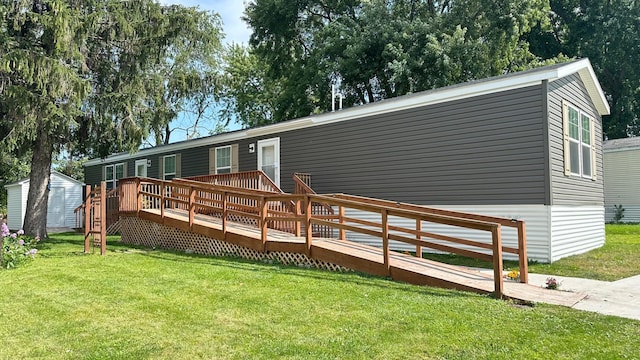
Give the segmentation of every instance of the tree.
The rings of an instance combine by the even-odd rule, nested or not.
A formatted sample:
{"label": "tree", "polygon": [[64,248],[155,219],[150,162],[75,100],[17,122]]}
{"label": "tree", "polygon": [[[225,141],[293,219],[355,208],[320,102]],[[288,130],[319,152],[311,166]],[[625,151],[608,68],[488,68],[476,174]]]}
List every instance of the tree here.
{"label": "tree", "polygon": [[399,0],[347,1],[337,0],[284,2],[276,0],[257,0],[247,5],[246,20],[254,30],[250,42],[259,61],[268,66],[264,74],[268,80],[280,82],[282,88],[274,102],[273,121],[280,121],[330,108],[330,83],[338,83],[345,98],[345,106],[363,104],[410,93],[537,66],[546,62],[529,51],[526,37],[534,25],[548,23],[549,0],[494,0],[416,1]]}
{"label": "tree", "polygon": [[127,1],[105,0],[18,0],[11,2],[3,2],[0,6],[1,27],[0,36],[0,112],[4,115],[0,120],[3,146],[18,155],[28,148],[32,148],[30,183],[24,229],[28,235],[46,237],[47,187],[53,155],[64,144],[71,144],[72,151],[95,156],[105,156],[115,151],[127,150],[134,151],[150,131],[166,126],[171,116],[157,116],[157,111],[168,109],[159,100],[158,94],[165,94],[164,80],[157,72],[159,64],[165,60],[178,40],[188,38],[188,34],[200,25],[196,10],[175,6],[164,7],[150,0]]}
{"label": "tree", "polygon": [[266,73],[267,65],[245,47],[237,44],[232,44],[226,48],[224,59],[224,69],[223,88],[221,96],[223,107],[220,112],[221,118],[224,122],[224,127],[232,121],[236,121],[244,127],[254,127],[271,123],[274,119],[274,114],[276,106],[275,101],[282,88],[277,82],[269,78]]}
{"label": "tree", "polygon": [[611,107],[611,115],[602,118],[605,136],[612,139],[636,135],[640,135],[640,65],[637,60],[640,56],[640,22],[640,6],[635,0],[551,0],[551,11],[549,15],[551,27],[538,27],[531,34],[529,39],[533,52],[545,58],[562,54],[571,57],[589,57]]}

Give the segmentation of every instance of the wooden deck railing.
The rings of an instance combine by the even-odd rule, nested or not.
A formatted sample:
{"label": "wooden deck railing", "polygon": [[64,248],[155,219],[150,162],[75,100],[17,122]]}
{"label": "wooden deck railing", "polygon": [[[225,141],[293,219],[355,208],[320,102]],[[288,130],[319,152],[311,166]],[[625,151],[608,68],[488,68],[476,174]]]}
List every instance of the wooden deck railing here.
{"label": "wooden deck railing", "polygon": [[[119,204],[120,192],[118,188],[114,189],[111,189],[106,192],[106,228],[108,228],[119,220]],[[85,210],[86,205],[87,204],[83,203],[74,209],[76,229],[84,228]]]}
{"label": "wooden deck railing", "polygon": [[274,192],[279,193],[284,193],[262,170],[256,170],[252,171],[221,174],[215,174],[198,176],[183,178],[189,180],[208,183],[210,184],[240,188]]}
{"label": "wooden deck railing", "polygon": [[[526,242],[526,224],[524,220],[513,219],[475,214],[463,212],[439,209],[413,204],[400,203],[391,201],[357,196],[344,194],[333,194],[329,196],[341,199],[349,200],[399,209],[403,209],[438,215],[448,216],[472,220],[475,220],[500,224],[501,226],[513,228],[517,231],[517,240],[518,244],[516,248],[503,246],[502,251],[508,253],[518,255],[520,279],[521,283],[528,283],[528,260]],[[416,245],[416,255],[422,257],[422,249],[421,245]],[[416,230],[421,230],[421,224],[416,221]],[[489,249],[488,245],[478,245],[478,247],[483,247]],[[439,239],[441,236],[430,236],[435,239]]]}
{"label": "wooden deck railing", "polygon": [[[524,222],[515,220],[447,211],[406,204],[399,204],[386,201],[345,195],[289,194],[276,194],[266,191],[239,189],[235,187],[217,186],[186,180],[165,181],[152,179],[128,178],[120,180],[122,194],[120,205],[120,212],[136,213],[149,209],[158,210],[163,219],[167,210],[182,210],[188,212],[189,229],[193,229],[196,213],[221,219],[223,233],[227,231],[228,221],[238,221],[253,225],[260,229],[262,243],[265,250],[269,228],[288,232],[296,236],[303,236],[303,229],[310,229],[314,224],[338,229],[339,239],[344,239],[346,230],[380,238],[382,242],[383,261],[388,273],[390,269],[390,241],[396,241],[420,247],[426,247],[492,262],[494,270],[494,289],[496,297],[502,297],[504,287],[502,274],[503,268],[503,252],[515,252],[526,263],[526,246],[524,232]],[[486,234],[487,242],[459,238],[422,230],[425,222],[477,230]],[[502,243],[502,226],[514,226],[518,229],[521,242],[519,249],[505,247]],[[369,221],[345,216],[345,209],[363,211],[380,215],[380,221]],[[313,202],[340,209],[338,215],[313,214],[312,207]],[[313,231],[304,231],[307,255],[312,256]],[[409,227],[391,224],[390,218],[395,219],[409,220],[416,225]],[[291,203],[295,204],[292,211],[286,206],[272,205]],[[521,270],[521,281],[526,282],[526,272]],[[468,247],[474,247],[479,249],[469,251]],[[521,269],[527,270],[526,265],[521,264]],[[461,244],[468,248],[455,247]]]}
{"label": "wooden deck railing", "polygon": [[[294,194],[301,195],[311,194],[315,196],[316,192],[311,187],[311,174],[305,173],[295,173],[292,175],[294,183]],[[334,215],[334,209],[326,203],[313,202],[311,205],[312,215],[323,216]],[[312,231],[315,237],[334,238],[334,231],[333,227],[314,224],[312,227]],[[303,214],[307,204],[302,204]]]}

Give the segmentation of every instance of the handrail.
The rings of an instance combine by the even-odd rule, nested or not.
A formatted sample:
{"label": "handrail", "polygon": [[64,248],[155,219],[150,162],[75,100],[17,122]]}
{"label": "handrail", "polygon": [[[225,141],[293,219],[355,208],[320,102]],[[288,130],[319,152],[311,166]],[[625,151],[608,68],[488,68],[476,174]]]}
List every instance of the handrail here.
{"label": "handrail", "polygon": [[[351,231],[376,236],[382,239],[384,264],[390,272],[389,258],[390,254],[389,243],[391,239],[413,245],[419,248],[426,247],[459,254],[493,262],[495,295],[500,298],[503,293],[502,260],[503,251],[517,253],[521,259],[526,252],[522,246],[518,249],[502,246],[501,226],[516,227],[524,239],[524,221],[517,221],[514,226],[511,219],[483,216],[435,209],[409,204],[399,204],[387,201],[340,194],[325,195],[309,194],[283,194],[202,183],[191,180],[178,179],[171,181],[142,178],[121,179],[121,211],[138,212],[148,209],[160,210],[160,215],[163,219],[166,210],[173,209],[188,211],[190,230],[193,226],[196,213],[221,218],[223,230],[226,234],[227,221],[240,221],[259,227],[264,250],[269,229],[275,229],[301,236],[301,228],[306,229],[304,234],[307,251],[307,255],[311,256],[311,247],[314,235],[311,230],[313,225],[320,225],[338,229],[343,240],[345,231]],[[458,238],[422,230],[422,221],[478,230],[490,234],[492,243]],[[355,209],[380,214],[380,222],[372,222],[346,216],[344,209]],[[312,203],[323,203],[339,209],[339,215],[313,214]],[[416,228],[390,224],[389,217],[406,219],[415,222]],[[475,247],[492,251],[488,253],[458,248],[455,244]],[[446,245],[428,240],[445,241],[455,245]],[[526,282],[526,273],[521,271],[521,282]],[[293,209],[281,204],[294,203]],[[521,263],[521,270],[528,268]]]}
{"label": "handrail", "polygon": [[[185,180],[189,180],[219,185],[250,189],[283,193],[279,186],[274,183],[262,170],[255,170],[251,171],[239,172],[223,174],[212,174],[182,178]],[[235,183],[237,185],[231,185]]]}
{"label": "handrail", "polygon": [[[311,174],[295,173],[292,176],[294,183],[294,194],[317,194],[310,186],[311,180]],[[334,209],[326,203],[313,202],[311,208],[312,213],[314,216],[327,215],[334,215]],[[312,232],[320,237],[331,238],[333,237],[333,228],[319,225],[315,225],[312,230]],[[344,231],[339,234],[344,235]],[[342,235],[341,239],[345,239]]]}
{"label": "handrail", "polygon": [[[517,230],[518,248],[513,248],[503,247],[503,251],[519,255],[519,265],[520,281],[524,283],[528,283],[528,260],[526,242],[526,228],[525,221],[520,219],[512,219],[468,213],[457,211],[439,209],[420,205],[395,202],[387,200],[377,199],[345,194],[332,194],[328,196],[371,204],[385,206],[392,208],[397,208],[406,209],[436,214],[463,218],[473,220],[477,220],[497,223],[503,226],[515,228]],[[416,252],[421,252],[421,248],[417,247]]]}

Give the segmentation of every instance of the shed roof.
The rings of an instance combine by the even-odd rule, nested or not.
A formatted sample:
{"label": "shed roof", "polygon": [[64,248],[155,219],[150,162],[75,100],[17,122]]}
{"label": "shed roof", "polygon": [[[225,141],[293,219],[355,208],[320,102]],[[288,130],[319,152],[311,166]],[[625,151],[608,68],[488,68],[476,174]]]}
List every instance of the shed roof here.
{"label": "shed roof", "polygon": [[246,138],[271,134],[319,125],[376,115],[456,100],[503,91],[537,85],[545,81],[552,81],[578,73],[592,101],[600,115],[608,115],[610,110],[606,99],[593,70],[590,61],[586,58],[568,62],[487,78],[397,97],[333,112],[329,112],[249,129],[230,132],[192,140],[188,140],[141,150],[137,154],[123,153],[112,155],[105,159],[93,159],[86,162],[84,166],[96,165],[106,161],[117,161],[140,156],[157,154],[199,146],[207,146],[220,143],[235,141]]}
{"label": "shed roof", "polygon": [[[79,185],[82,186],[85,184],[81,182],[68,176],[57,171],[53,170],[52,172],[51,170],[51,176],[56,176],[66,180],[70,181]],[[12,187],[21,186],[24,184],[29,183],[30,179],[29,177],[22,179],[13,183],[5,185],[4,187],[7,188]]]}
{"label": "shed roof", "polygon": [[640,148],[640,137],[628,137],[630,138],[625,138],[608,140],[603,143],[603,149],[605,152],[610,151],[629,150],[636,149]]}

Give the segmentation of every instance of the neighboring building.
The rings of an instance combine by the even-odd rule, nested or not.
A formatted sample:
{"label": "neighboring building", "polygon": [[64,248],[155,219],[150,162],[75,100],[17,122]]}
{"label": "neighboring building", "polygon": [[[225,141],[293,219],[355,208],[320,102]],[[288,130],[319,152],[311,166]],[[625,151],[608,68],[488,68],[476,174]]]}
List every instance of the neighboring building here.
{"label": "neighboring building", "polygon": [[[292,172],[303,172],[312,174],[312,187],[319,193],[344,193],[527,220],[528,257],[542,261],[551,261],[599,247],[604,243],[604,209],[602,171],[602,115],[609,114],[609,107],[588,59],[579,60],[418,93],[334,112],[297,119],[276,124],[145,149],[133,154],[123,153],[85,163],[85,179],[90,185],[105,180],[110,188],[123,176],[145,176],[167,179],[207,174],[261,169],[286,191],[293,191]],[[353,236],[354,240],[369,242],[368,238]],[[514,241],[512,235],[507,234],[504,242]],[[460,230],[451,228],[455,235],[462,235]]]}
{"label": "neighboring building", "polygon": [[621,205],[624,210],[623,215],[622,222],[640,222],[640,137],[629,138],[610,140],[604,142],[604,161],[605,217],[607,222],[614,221],[615,211],[615,205]]}
{"label": "neighboring building", "polygon": [[[50,178],[50,188],[48,202],[47,223],[47,227],[76,227],[76,221],[74,209],[83,203],[83,183],[58,172],[52,170]],[[28,178],[5,186],[8,194],[7,215],[7,226],[12,230],[18,230],[23,228],[24,219],[26,211],[30,180]]]}

